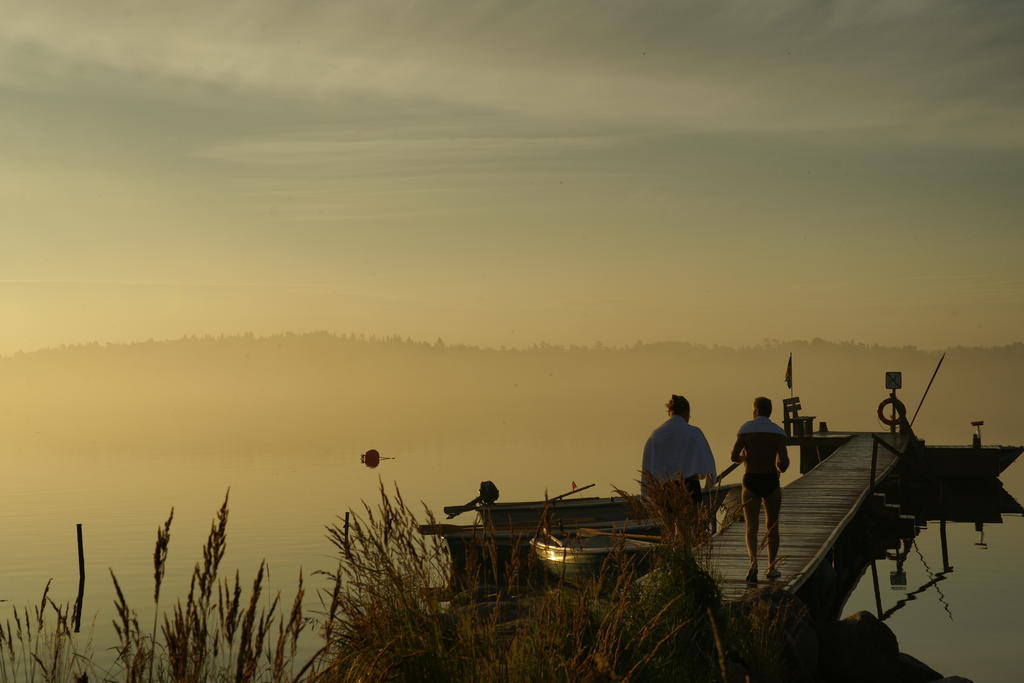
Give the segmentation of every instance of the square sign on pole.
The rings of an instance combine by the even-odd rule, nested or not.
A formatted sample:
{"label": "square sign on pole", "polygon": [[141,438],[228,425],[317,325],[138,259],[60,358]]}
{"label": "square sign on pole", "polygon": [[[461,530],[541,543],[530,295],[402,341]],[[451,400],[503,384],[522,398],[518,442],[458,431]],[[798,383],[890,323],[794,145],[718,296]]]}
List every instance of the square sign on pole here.
{"label": "square sign on pole", "polygon": [[885,374],[885,388],[893,390],[902,388],[902,373],[899,371],[887,371]]}

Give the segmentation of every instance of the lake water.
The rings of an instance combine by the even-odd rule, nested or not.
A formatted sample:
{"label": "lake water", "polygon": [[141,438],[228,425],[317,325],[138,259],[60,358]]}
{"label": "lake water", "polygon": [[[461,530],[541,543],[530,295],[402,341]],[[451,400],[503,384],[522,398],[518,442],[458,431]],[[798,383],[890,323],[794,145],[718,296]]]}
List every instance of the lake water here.
{"label": "lake water", "polygon": [[[573,479],[581,486],[599,480],[602,495],[611,495],[610,481],[631,488],[632,470],[639,466],[639,452],[610,466],[582,468],[570,458],[554,463],[544,445],[564,453],[567,446],[541,426],[521,431],[517,421],[505,430],[496,430],[485,452],[482,437],[470,430],[452,437],[442,427],[431,432],[414,424],[415,435],[404,434],[289,450],[279,447],[182,451],[171,445],[123,450],[86,442],[81,446],[55,444],[45,436],[8,443],[4,453],[11,465],[0,483],[0,533],[4,543],[0,566],[0,618],[10,618],[9,607],[37,604],[47,579],[53,579],[49,595],[58,603],[72,603],[77,593],[78,572],[75,524],[83,524],[86,565],[83,630],[95,619],[91,635],[97,654],[115,643],[112,625],[114,592],[109,572],[112,568],[143,625],[152,623],[153,583],[152,558],[157,529],[174,509],[166,576],[160,597],[162,608],[187,595],[189,580],[217,509],[230,487],[228,543],[220,575],[229,576],[240,570],[243,585],[249,585],[262,559],[270,569],[270,586],[290,602],[302,570],[308,595],[326,582],[314,572],[335,568],[334,548],[326,539],[325,526],[337,521],[346,510],[377,501],[381,483],[390,491],[396,486],[417,510],[421,501],[439,515],[443,506],[470,501],[484,478],[498,482],[503,499],[533,499],[570,490]],[[359,454],[372,446],[395,459],[372,471],[359,463]],[[569,452],[605,453],[617,447],[607,441],[600,443],[576,442]],[[315,598],[306,597],[310,609],[318,604]]]}
{"label": "lake water", "polygon": [[[980,532],[970,523],[946,523],[946,535],[949,572],[944,572],[939,522],[931,522],[916,539],[902,566],[902,578],[895,559],[876,562],[883,614],[892,611],[884,621],[896,634],[902,651],[919,659],[946,676],[958,675],[980,682],[1013,682],[1021,680],[1021,644],[1024,639],[1024,594],[1019,588],[1024,557],[1024,519],[1018,515],[1004,515],[1002,524],[985,524]],[[872,613],[877,611],[872,575],[867,570],[846,604],[844,616],[863,609]],[[1021,486],[1011,493],[1020,500]],[[941,576],[945,577],[917,592],[924,586]]]}
{"label": "lake water", "polygon": [[[268,561],[271,588],[290,600],[301,569],[309,592],[324,583],[311,572],[334,567],[334,553],[323,528],[361,501],[376,502],[378,485],[399,485],[408,502],[422,502],[433,511],[474,498],[479,481],[492,478],[502,490],[502,500],[526,500],[564,493],[572,484],[598,483],[589,493],[610,496],[612,484],[634,490],[642,440],[663,419],[654,409],[595,412],[544,410],[533,415],[523,408],[500,415],[479,410],[444,419],[433,414],[392,416],[364,423],[352,421],[326,438],[262,437],[231,439],[229,431],[204,446],[203,439],[118,439],[65,433],[58,439],[44,429],[7,430],[2,438],[5,474],[0,480],[0,616],[6,620],[11,606],[36,603],[47,580],[52,578],[51,597],[58,602],[73,603],[79,586],[75,523],[83,523],[87,575],[83,631],[89,630],[98,659],[113,642],[113,590],[109,570],[113,567],[143,625],[152,622],[153,552],[157,528],[175,508],[162,606],[186,595],[191,569],[199,559],[214,514],[230,487],[230,519],[222,576],[241,570],[243,585],[250,584],[261,559]],[[1018,585],[1024,553],[1024,520],[1014,518],[985,526],[986,549],[977,546],[974,525],[949,524],[947,532],[952,573],[897,611],[888,620],[904,649],[944,674],[958,674],[981,681],[1017,680],[1024,605]],[[890,566],[879,564],[886,610],[942,567],[935,523],[916,538],[916,549],[905,562],[906,589],[889,589]],[[851,598],[844,613],[876,607],[868,574]],[[729,429],[707,428],[721,468],[728,462]],[[1024,465],[1018,463],[1004,476],[1008,491],[1020,500],[1024,497]],[[358,455],[371,447],[394,458],[373,471],[359,464]]]}

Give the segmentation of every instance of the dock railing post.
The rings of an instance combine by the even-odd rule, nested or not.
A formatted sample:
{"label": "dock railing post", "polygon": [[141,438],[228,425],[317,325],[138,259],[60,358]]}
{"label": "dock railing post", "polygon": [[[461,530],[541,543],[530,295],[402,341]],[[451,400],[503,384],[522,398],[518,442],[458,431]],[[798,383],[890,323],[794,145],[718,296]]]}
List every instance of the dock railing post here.
{"label": "dock railing post", "polygon": [[901,452],[881,438],[876,434],[872,434],[873,443],[871,465],[870,470],[869,493],[873,492],[875,485],[878,449],[879,445],[884,447],[898,458],[902,457]]}

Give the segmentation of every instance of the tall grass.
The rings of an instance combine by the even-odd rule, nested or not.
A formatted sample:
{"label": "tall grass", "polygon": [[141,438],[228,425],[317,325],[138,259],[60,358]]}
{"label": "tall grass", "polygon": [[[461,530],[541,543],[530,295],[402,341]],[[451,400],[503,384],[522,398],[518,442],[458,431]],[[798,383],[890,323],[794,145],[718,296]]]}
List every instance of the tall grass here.
{"label": "tall grass", "polygon": [[295,678],[297,643],[306,624],[302,611],[303,585],[301,573],[296,594],[289,614],[277,614],[280,597],[263,598],[266,567],[262,562],[246,596],[237,571],[232,580],[218,576],[227,541],[228,497],[224,497],[202,550],[202,561],[195,564],[187,598],[177,600],[168,613],[159,612],[161,587],[165,573],[173,510],[164,525],[158,529],[154,555],[154,620],[151,628],[142,629],[137,613],[128,603],[115,573],[110,571],[115,595],[113,628],[118,640],[111,665],[97,664],[88,639],[84,643],[70,629],[69,608],[58,605],[49,598],[49,582],[37,607],[14,610],[14,620],[0,626],[0,681],[39,681],[55,683],[65,681],[124,681],[130,683],[150,681],[232,681],[243,683],[258,681],[290,681]]}
{"label": "tall grass", "polygon": [[51,598],[49,592],[51,581],[47,581],[38,605],[13,609],[13,622],[9,619],[4,623],[0,623],[0,681],[59,681],[74,680],[87,669],[92,644],[87,641],[77,646],[72,635],[71,605],[58,605]]}
{"label": "tall grass", "polygon": [[[323,627],[324,649],[313,679],[337,681],[432,680],[510,680],[551,681],[580,680],[721,681],[726,659],[737,649],[730,639],[747,637],[742,629],[732,627],[730,613],[723,608],[718,582],[709,570],[710,519],[707,512],[665,488],[644,499],[630,499],[640,516],[660,519],[663,542],[650,571],[641,576],[638,565],[623,553],[612,552],[595,577],[573,585],[555,578],[542,583],[529,566],[505,571],[505,585],[491,585],[470,552],[465,566],[454,566],[439,537],[419,535],[415,517],[397,490],[391,496],[381,488],[381,504],[343,526],[331,525],[328,534],[338,550],[339,565],[330,576],[332,584]],[[463,577],[450,592],[436,589],[453,571]],[[748,638],[741,647],[751,660],[761,644]],[[495,543],[479,554],[496,558]],[[437,523],[427,510],[428,524]]]}
{"label": "tall grass", "polygon": [[[778,633],[784,622],[769,603],[744,611],[724,606],[718,584],[708,565],[710,536],[708,514],[667,489],[629,500],[640,516],[659,519],[663,540],[650,563],[641,566],[630,556],[614,550],[594,576],[571,585],[514,552],[504,561],[491,533],[484,529],[476,549],[455,565],[442,536],[420,534],[420,521],[396,490],[390,494],[381,485],[380,502],[327,527],[328,538],[337,551],[337,566],[320,576],[318,628],[307,632],[302,575],[289,610],[282,607],[279,595],[265,596],[266,567],[262,562],[247,590],[237,572],[231,577],[219,576],[227,542],[228,497],[216,512],[200,561],[194,566],[188,594],[159,612],[174,510],[158,530],[154,553],[153,623],[143,628],[113,572],[116,645],[112,665],[98,666],[88,645],[69,631],[69,609],[49,600],[48,585],[38,606],[14,611],[14,621],[0,626],[0,681],[276,681],[630,681],[719,681],[725,678],[727,659],[741,659],[760,681],[781,680],[782,670],[777,651]],[[300,641],[316,654],[299,662]],[[428,510],[424,513],[429,525],[437,522]]]}

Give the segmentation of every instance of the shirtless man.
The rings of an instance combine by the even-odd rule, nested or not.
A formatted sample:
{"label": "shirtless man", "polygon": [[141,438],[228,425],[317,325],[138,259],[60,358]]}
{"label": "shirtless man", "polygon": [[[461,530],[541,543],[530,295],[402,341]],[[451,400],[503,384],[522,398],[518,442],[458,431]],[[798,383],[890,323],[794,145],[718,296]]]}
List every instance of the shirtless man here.
{"label": "shirtless man", "polygon": [[781,492],[778,475],[789,467],[785,431],[769,419],[772,411],[772,403],[767,397],[756,397],[753,406],[753,419],[740,426],[737,440],[732,450],[731,461],[745,464],[742,493],[742,500],[746,529],[746,547],[750,561],[750,567],[745,580],[749,583],[757,583],[757,531],[759,524],[759,507],[764,504],[768,542],[768,566],[766,578],[775,579],[781,575],[776,566],[779,543],[778,521],[781,504]]}

